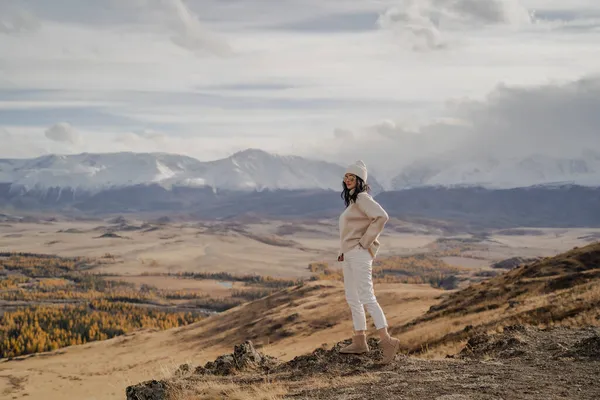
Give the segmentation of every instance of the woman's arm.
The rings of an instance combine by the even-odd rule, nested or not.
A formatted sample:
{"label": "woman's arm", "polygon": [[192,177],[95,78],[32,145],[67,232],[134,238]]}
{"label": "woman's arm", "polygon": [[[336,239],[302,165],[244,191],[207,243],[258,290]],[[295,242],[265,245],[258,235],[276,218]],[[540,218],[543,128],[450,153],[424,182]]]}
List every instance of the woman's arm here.
{"label": "woman's arm", "polygon": [[385,225],[389,219],[389,217],[385,210],[368,194],[363,192],[358,195],[356,203],[359,208],[371,219],[371,222],[365,233],[359,242],[360,246],[366,249],[370,248],[377,237],[383,230]]}

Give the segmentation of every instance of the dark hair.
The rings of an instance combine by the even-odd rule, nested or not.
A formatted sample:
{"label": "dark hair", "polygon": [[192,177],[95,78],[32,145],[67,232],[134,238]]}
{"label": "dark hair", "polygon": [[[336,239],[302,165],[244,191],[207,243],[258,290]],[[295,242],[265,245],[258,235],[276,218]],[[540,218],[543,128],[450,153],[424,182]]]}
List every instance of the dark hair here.
{"label": "dark hair", "polygon": [[360,177],[356,176],[356,190],[351,194],[344,181],[342,184],[343,190],[341,194],[341,198],[343,199],[346,206],[347,207],[352,203],[356,202],[359,193],[365,192],[369,193],[371,189],[369,185],[363,181]]}

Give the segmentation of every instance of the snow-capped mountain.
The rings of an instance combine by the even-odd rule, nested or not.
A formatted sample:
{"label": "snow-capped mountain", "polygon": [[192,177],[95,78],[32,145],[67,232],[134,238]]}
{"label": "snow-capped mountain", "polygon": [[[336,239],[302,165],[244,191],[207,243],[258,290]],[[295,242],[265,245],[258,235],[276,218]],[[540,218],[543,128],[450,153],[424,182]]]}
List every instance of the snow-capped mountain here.
{"label": "snow-capped mountain", "polygon": [[540,185],[573,184],[585,186],[600,186],[600,154],[589,151],[576,158],[560,158],[541,155],[537,155],[521,158],[507,158],[503,159],[492,157],[455,160],[431,160],[421,161],[406,168],[392,180],[391,189],[396,190],[427,186],[477,186],[494,189],[505,189]]}
{"label": "snow-capped mountain", "polygon": [[[173,186],[196,187],[208,187],[213,189],[236,190],[278,190],[325,189],[340,190],[344,169],[341,165],[294,156],[284,156],[271,154],[261,150],[249,149],[235,154],[227,158],[210,162],[203,162],[187,156],[159,153],[125,153],[62,155],[49,155],[31,159],[0,159],[0,183],[10,183],[12,190],[29,191],[41,191],[51,188],[61,188],[92,193],[104,190],[140,185],[157,184],[168,189]],[[375,193],[382,190],[374,177],[370,181]]]}
{"label": "snow-capped mountain", "polygon": [[[159,153],[116,153],[64,155],[48,155],[31,159],[0,159],[0,183],[10,184],[10,190],[24,192],[52,189],[68,189],[74,192],[97,193],[104,190],[143,185],[158,185],[167,189],[175,186],[240,191],[283,190],[340,190],[344,167],[337,164],[295,156],[274,155],[258,149],[249,149],[217,161],[204,162],[182,155]],[[576,184],[586,186],[600,186],[600,154],[589,151],[578,158],[556,158],[538,155],[518,159],[510,158],[481,157],[468,160],[456,158],[424,160],[406,167],[387,186],[388,191],[428,186],[478,186],[496,189],[558,184]],[[375,195],[384,190],[372,175],[369,180]]]}
{"label": "snow-capped mountain", "polygon": [[[204,162],[186,156],[158,153],[132,153],[51,155],[30,159],[0,159],[0,209],[42,212],[64,212],[69,215],[80,216],[132,213],[167,215],[171,213],[206,219],[226,219],[246,215],[280,218],[336,218],[345,206],[338,193],[345,167],[335,164],[293,156],[274,155],[260,150],[246,150],[220,160]],[[580,158],[572,159],[537,156],[519,159],[475,158],[464,161],[437,160],[411,165],[393,180],[392,191],[383,192],[373,175],[368,180],[378,201],[395,218],[419,217],[453,221],[475,227],[546,226],[600,226],[600,155],[590,152]],[[518,188],[513,190],[496,190],[502,188]]]}
{"label": "snow-capped mountain", "polygon": [[253,189],[259,190],[266,189],[327,189],[336,190],[340,189],[344,171],[343,167],[322,161],[312,160],[296,156],[284,156],[271,154],[261,150],[250,149],[237,153],[228,158],[206,163],[206,170],[204,176],[205,184],[212,187],[238,190]]}
{"label": "snow-capped mountain", "polygon": [[160,154],[117,153],[107,154],[94,154],[84,153],[76,155],[48,155],[32,159],[8,159],[0,160],[0,182],[10,183],[15,187],[26,190],[31,190],[58,187],[89,191],[96,191],[109,188],[151,183],[158,183],[186,175],[201,168],[201,162],[192,158],[178,155]]}

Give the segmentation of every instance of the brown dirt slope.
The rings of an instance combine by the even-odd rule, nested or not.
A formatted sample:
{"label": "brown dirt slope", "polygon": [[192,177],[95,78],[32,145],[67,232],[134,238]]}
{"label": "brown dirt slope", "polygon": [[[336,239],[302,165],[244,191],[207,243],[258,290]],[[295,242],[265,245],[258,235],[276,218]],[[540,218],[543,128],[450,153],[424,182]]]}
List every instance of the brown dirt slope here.
{"label": "brown dirt slope", "polygon": [[322,348],[285,362],[260,354],[249,342],[236,346],[233,352],[203,366],[182,365],[171,379],[132,385],[125,390],[127,400],[250,399],[380,399],[384,398],[453,400],[464,399],[596,399],[600,397],[600,381],[596,378],[600,372],[600,329],[579,329],[559,328],[541,329],[518,325],[507,327],[502,334],[474,336],[457,357],[432,361],[403,356],[385,367],[377,362],[381,356],[376,339],[370,339],[372,351],[365,355],[342,355],[339,350],[346,342],[340,342],[330,349]]}
{"label": "brown dirt slope", "polygon": [[489,309],[502,306],[512,300],[520,298],[546,294],[560,290],[572,288],[600,278],[600,242],[583,248],[577,248],[558,256],[536,261],[484,282],[454,293],[439,305],[434,306],[424,319],[431,319],[441,315],[462,314],[477,312],[484,306]]}
{"label": "brown dirt slope", "polygon": [[463,344],[472,334],[496,330],[508,325],[524,323],[542,327],[553,326],[600,326],[600,242],[580,248],[576,248],[554,257],[539,260],[490,279],[444,296],[441,302],[433,306],[422,316],[402,326],[392,330],[395,334],[406,337],[428,337],[426,343],[415,341],[407,341],[407,350],[422,353],[424,348],[444,346],[448,348],[457,343]]}

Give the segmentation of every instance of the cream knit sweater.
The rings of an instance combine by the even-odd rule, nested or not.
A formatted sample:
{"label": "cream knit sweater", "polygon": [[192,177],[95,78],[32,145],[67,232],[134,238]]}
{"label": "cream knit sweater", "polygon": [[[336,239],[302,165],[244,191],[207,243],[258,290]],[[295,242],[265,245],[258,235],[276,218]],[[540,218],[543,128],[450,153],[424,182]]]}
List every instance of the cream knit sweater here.
{"label": "cream knit sweater", "polygon": [[363,192],[358,194],[356,202],[349,205],[341,215],[339,219],[340,241],[340,248],[339,255],[344,253],[359,245],[363,248],[369,250],[373,259],[377,255],[380,245],[378,238],[389,218],[385,210],[367,193]]}

